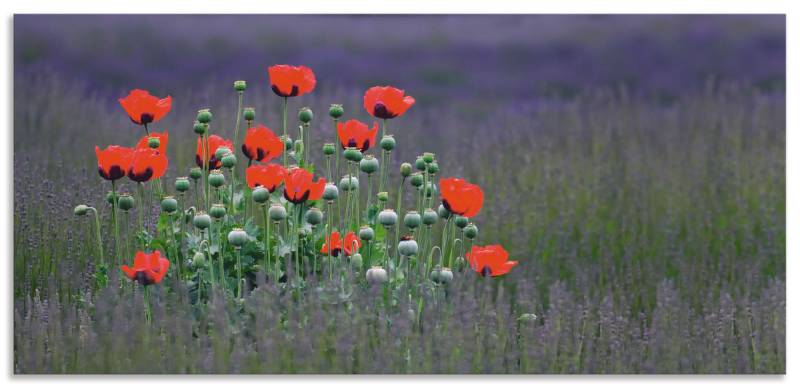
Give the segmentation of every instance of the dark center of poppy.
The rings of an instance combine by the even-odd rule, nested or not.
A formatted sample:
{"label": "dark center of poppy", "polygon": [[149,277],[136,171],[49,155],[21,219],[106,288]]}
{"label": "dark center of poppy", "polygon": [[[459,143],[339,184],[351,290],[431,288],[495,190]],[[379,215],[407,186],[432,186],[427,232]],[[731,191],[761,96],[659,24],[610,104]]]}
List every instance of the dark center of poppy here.
{"label": "dark center of poppy", "polygon": [[129,173],[129,178],[134,181],[139,182],[139,183],[148,181],[153,175],[153,170],[151,167],[147,167],[144,171],[137,173],[132,167]]}
{"label": "dark center of poppy", "polygon": [[143,125],[153,122],[154,117],[155,116],[149,113],[142,113],[140,116],[139,123]]}
{"label": "dark center of poppy", "polygon": [[154,281],[148,277],[144,271],[137,271],[135,275],[135,276],[134,280],[145,286],[149,285],[154,283]]}
{"label": "dark center of poppy", "polygon": [[396,114],[392,113],[382,102],[379,102],[374,105],[373,111],[373,115],[376,117],[384,119],[390,119],[396,117]]}
{"label": "dark center of poppy", "polygon": [[287,94],[280,90],[280,88],[276,85],[274,83],[271,87],[274,93],[282,97],[290,97],[297,96],[299,93],[299,89],[297,85],[292,85],[291,93]]}
{"label": "dark center of poppy", "polygon": [[113,181],[121,178],[125,176],[125,172],[121,167],[117,165],[112,165],[107,172],[102,167],[98,167],[98,171],[100,176],[107,180],[111,180]]}

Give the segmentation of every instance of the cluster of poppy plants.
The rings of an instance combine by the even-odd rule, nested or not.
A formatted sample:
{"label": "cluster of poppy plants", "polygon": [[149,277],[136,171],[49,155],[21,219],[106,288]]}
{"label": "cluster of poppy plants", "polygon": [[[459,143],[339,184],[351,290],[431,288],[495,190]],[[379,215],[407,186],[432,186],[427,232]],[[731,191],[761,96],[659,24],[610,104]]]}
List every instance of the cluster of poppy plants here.
{"label": "cluster of poppy plants", "polygon": [[[363,97],[363,109],[376,120],[370,124],[354,119],[342,120],[343,106],[332,104],[328,113],[333,123],[333,142],[323,144],[323,156],[315,161],[326,166],[324,176],[314,175],[318,170],[305,146],[311,145],[313,112],[308,108],[299,109],[296,139],[291,138],[288,127],[288,100],[314,91],[317,80],[312,70],[303,66],[275,65],[268,69],[270,89],[283,100],[282,136],[262,124],[254,124],[255,108],[242,108],[245,81],[233,83],[239,99],[233,140],[209,132],[213,114],[207,109],[199,110],[193,128],[197,138],[194,166],[187,177],[177,177],[174,185],[177,198],[167,195],[161,180],[167,170],[169,133],[150,130],[171,111],[172,97],[159,98],[144,90],[135,89],[118,101],[132,122],[143,127],[145,134],[132,148],[116,145],[95,148],[99,175],[112,184],[109,198],[117,257],[134,254],[132,250],[122,249],[119,228],[120,210],[126,212],[139,203],[139,236],[149,236],[141,217],[146,198],[159,200],[167,225],[156,231],[167,234],[161,241],[140,239],[131,265],[117,263],[126,277],[143,285],[159,284],[166,276],[172,262],[177,263],[176,280],[189,279],[202,283],[201,272],[212,286],[226,284],[226,267],[240,297],[245,272],[259,272],[276,281],[287,281],[290,265],[297,279],[326,267],[331,278],[344,268],[362,273],[364,283],[393,285],[404,280],[403,274],[416,269],[435,285],[447,285],[456,271],[470,268],[481,276],[503,276],[517,264],[500,245],[481,246],[473,244],[479,230],[469,219],[479,214],[485,197],[480,187],[460,178],[442,177],[436,182],[439,166],[433,154],[423,153],[412,163],[401,163],[397,191],[390,190],[391,154],[397,143],[388,131],[388,121],[403,116],[415,103],[414,98],[392,85],[368,88]],[[136,196],[118,191],[119,181],[127,176],[138,188]],[[404,211],[402,197],[409,182],[417,200]],[[433,226],[442,221],[441,244],[435,244]],[[240,145],[239,130],[242,118],[247,127]],[[92,208],[80,204],[75,211],[80,216]],[[194,180],[194,206],[185,196],[191,189]],[[379,145],[380,159],[367,153]],[[240,166],[236,154],[246,157],[246,166]],[[250,260],[244,269],[242,250]],[[366,192],[359,178],[367,177]],[[389,209],[390,196],[398,206]],[[211,233],[217,227],[217,240]],[[467,241],[471,248],[464,252]]]}

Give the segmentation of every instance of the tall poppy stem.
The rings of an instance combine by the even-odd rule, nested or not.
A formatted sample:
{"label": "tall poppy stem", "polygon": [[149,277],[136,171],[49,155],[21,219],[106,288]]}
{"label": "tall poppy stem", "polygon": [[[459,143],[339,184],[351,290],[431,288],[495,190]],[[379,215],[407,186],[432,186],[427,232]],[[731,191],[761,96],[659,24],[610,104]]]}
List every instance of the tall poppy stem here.
{"label": "tall poppy stem", "polygon": [[265,274],[270,272],[271,267],[270,236],[270,224],[268,219],[268,215],[266,203],[262,205],[262,210],[264,230],[264,240],[265,260],[265,264],[264,268]]}
{"label": "tall poppy stem", "polygon": [[235,247],[235,248],[237,259],[237,273],[238,277],[237,286],[237,299],[240,299],[242,296],[242,284],[243,280],[242,275],[241,252],[241,247]]}
{"label": "tall poppy stem", "polygon": [[[288,142],[287,131],[287,126],[288,104],[288,97],[284,97],[283,100],[283,136],[284,142]],[[285,143],[284,143],[283,162],[284,169],[288,167],[288,150],[285,149]]]}
{"label": "tall poppy stem", "polygon": [[120,255],[119,232],[119,227],[117,211],[118,205],[118,199],[116,187],[116,180],[111,180],[112,188],[112,217],[114,224],[115,252],[114,250],[115,257]]}
{"label": "tall poppy stem", "polygon": [[[399,220],[402,220],[402,196],[404,184],[406,178],[403,176],[397,192],[396,210]],[[399,235],[400,229],[398,225],[395,234],[395,242],[399,244]],[[397,254],[397,249],[400,249],[395,244],[396,256]]]}
{"label": "tall poppy stem", "polygon": [[137,186],[139,205],[138,211],[137,211],[139,227],[140,232],[144,231],[144,192],[143,184],[141,182],[137,182]]}
{"label": "tall poppy stem", "polygon": [[148,286],[144,286],[144,302],[146,323],[150,324],[151,322],[152,324],[152,313],[150,301],[150,291]]}
{"label": "tall poppy stem", "polygon": [[[334,149],[338,149],[340,145],[340,140],[338,134],[338,119],[334,117],[333,121],[334,145]],[[339,161],[341,152],[337,151],[336,154],[335,172],[335,176],[338,180],[339,174]]]}
{"label": "tall poppy stem", "polygon": [[234,149],[231,152],[235,152],[238,142],[238,135],[239,133],[242,114],[243,96],[244,91],[239,91],[238,94],[237,116],[236,120],[234,137],[233,142]]}
{"label": "tall poppy stem", "polygon": [[98,247],[98,251],[100,258],[100,264],[105,265],[103,246],[102,242],[100,225],[99,216],[97,209],[93,207],[88,207],[89,210],[93,211],[95,218],[96,236]]}

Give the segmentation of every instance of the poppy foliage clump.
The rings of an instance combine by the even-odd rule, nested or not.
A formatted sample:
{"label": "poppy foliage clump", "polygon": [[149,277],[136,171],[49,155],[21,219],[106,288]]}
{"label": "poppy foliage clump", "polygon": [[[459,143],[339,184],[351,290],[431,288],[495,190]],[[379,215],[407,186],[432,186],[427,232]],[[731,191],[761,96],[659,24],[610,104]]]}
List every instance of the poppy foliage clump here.
{"label": "poppy foliage clump", "polygon": [[[158,97],[138,88],[118,100],[131,122],[147,131],[130,148],[124,145],[94,146],[99,175],[112,186],[107,198],[112,210],[110,223],[101,223],[95,210],[99,258],[96,279],[104,279],[112,263],[124,276],[142,287],[163,286],[171,290],[192,289],[191,303],[206,303],[215,290],[241,299],[243,290],[258,287],[257,277],[279,287],[306,289],[309,276],[329,283],[329,287],[381,287],[389,291],[386,296],[421,298],[460,279],[507,276],[517,264],[501,245],[481,245],[475,220],[484,206],[484,190],[465,178],[443,175],[434,153],[422,152],[414,161],[392,161],[397,145],[389,124],[404,117],[417,101],[403,90],[392,86],[369,86],[363,96],[363,111],[346,112],[342,104],[331,104],[327,119],[316,118],[310,107],[298,106],[296,116],[289,113],[289,104],[314,91],[318,83],[313,71],[306,66],[276,65],[268,67],[261,89],[270,90],[282,100],[283,114],[271,126],[283,129],[280,135],[264,124],[253,124],[256,108],[242,108],[247,83],[236,80],[233,95],[238,100],[235,123],[216,123],[211,109],[199,109],[191,128],[154,131],[154,126],[163,126],[172,108],[172,96]],[[114,262],[104,261],[101,225],[112,225]],[[182,150],[170,164],[169,153],[189,140],[195,149]],[[74,213],[80,216],[95,208],[79,204]],[[177,117],[170,125],[192,120]]]}

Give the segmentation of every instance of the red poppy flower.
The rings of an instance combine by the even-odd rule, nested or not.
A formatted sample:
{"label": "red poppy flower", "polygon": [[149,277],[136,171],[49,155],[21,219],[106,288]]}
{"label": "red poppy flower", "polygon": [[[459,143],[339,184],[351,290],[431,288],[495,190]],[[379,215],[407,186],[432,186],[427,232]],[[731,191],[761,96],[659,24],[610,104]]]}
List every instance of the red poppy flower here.
{"label": "red poppy flower", "polygon": [[500,245],[489,245],[484,247],[478,246],[473,246],[470,252],[466,253],[466,257],[469,262],[472,269],[477,272],[485,276],[487,274],[493,277],[503,275],[509,272],[519,262],[515,261],[508,261],[509,253]]}
{"label": "red poppy flower", "polygon": [[284,150],[284,144],[279,136],[275,135],[273,131],[262,125],[257,127],[249,128],[246,133],[242,147],[242,151],[249,159],[263,162],[267,162],[281,155]]}
{"label": "red poppy flower", "polygon": [[124,98],[119,99],[119,102],[125,110],[132,121],[137,124],[146,126],[149,123],[158,121],[166,115],[171,109],[171,96],[162,99],[158,97],[150,95],[148,91],[139,89],[134,89]]}
{"label": "red poppy flower", "polygon": [[149,137],[157,137],[161,143],[157,149],[159,152],[166,155],[166,151],[169,138],[168,134],[166,131],[162,133],[157,133],[155,132],[148,135],[143,136],[139,141],[136,146],[137,149],[142,148],[149,148]]}
{"label": "red poppy flower", "polygon": [[337,125],[337,129],[338,135],[342,148],[353,147],[359,148],[363,152],[369,149],[371,145],[375,144],[378,130],[378,125],[375,121],[371,130],[366,124],[354,119],[351,119],[344,123],[340,122]]}
{"label": "red poppy flower", "polygon": [[361,245],[360,239],[356,235],[354,232],[348,232],[345,237],[343,242],[338,231],[333,231],[330,236],[326,238],[326,240],[321,249],[321,253],[328,254],[330,249],[331,256],[338,257],[339,254],[343,249],[346,256],[350,256],[355,253],[357,253]]}
{"label": "red poppy flower", "polygon": [[[208,138],[208,147],[207,154],[208,158],[206,160],[209,164],[209,170],[218,169],[221,167],[221,161],[216,158],[216,152],[219,147],[225,147],[233,151],[233,143],[229,140],[224,139],[217,135],[210,135]],[[198,137],[196,153],[196,163],[198,167],[203,167],[203,145],[200,137]]]}
{"label": "red poppy flower", "polygon": [[261,186],[265,188],[270,192],[274,192],[277,187],[282,184],[287,174],[287,172],[282,165],[270,163],[272,164],[260,165],[255,165],[249,166],[246,170],[246,182],[251,189]]}
{"label": "red poppy flower", "polygon": [[313,183],[313,174],[305,169],[295,168],[289,171],[284,181],[284,197],[289,201],[296,204],[304,202],[307,200],[316,200],[320,199],[324,191],[326,181],[323,177]]}
{"label": "red poppy flower", "polygon": [[445,208],[451,212],[466,217],[473,217],[479,213],[483,203],[483,193],[479,186],[470,183],[462,179],[454,178],[442,178],[440,181],[440,190],[442,202]]}
{"label": "red poppy flower", "polygon": [[268,71],[271,87],[274,93],[282,97],[290,97],[299,96],[311,92],[314,88],[316,84],[316,80],[313,72],[310,68],[303,66],[275,65],[269,67]]}
{"label": "red poppy flower", "polygon": [[112,145],[101,151],[99,147],[95,145],[95,151],[98,162],[98,171],[100,176],[107,180],[115,181],[125,176],[130,166],[134,152],[131,148]]}
{"label": "red poppy flower", "polygon": [[166,156],[155,149],[147,148],[139,148],[134,151],[132,161],[127,174],[130,180],[140,183],[159,178],[163,176],[166,171],[168,164],[168,160]]}
{"label": "red poppy flower", "polygon": [[390,86],[376,86],[367,90],[364,96],[364,106],[368,113],[374,117],[384,119],[391,119],[402,115],[415,103],[415,99],[410,96],[406,96],[404,91]]}
{"label": "red poppy flower", "polygon": [[134,259],[133,268],[122,264],[121,269],[129,279],[137,281],[143,285],[157,284],[161,282],[168,270],[170,263],[167,258],[161,256],[160,250],[148,254],[138,250]]}

